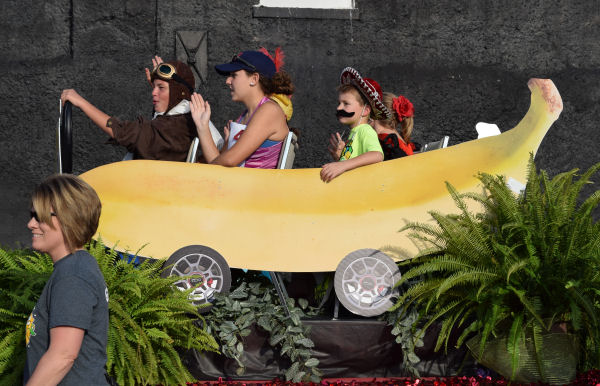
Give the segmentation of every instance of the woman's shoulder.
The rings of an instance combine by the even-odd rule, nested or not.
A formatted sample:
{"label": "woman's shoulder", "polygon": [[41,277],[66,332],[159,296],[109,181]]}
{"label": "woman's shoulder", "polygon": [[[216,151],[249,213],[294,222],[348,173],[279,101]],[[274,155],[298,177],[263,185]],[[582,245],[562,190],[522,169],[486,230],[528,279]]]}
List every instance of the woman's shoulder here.
{"label": "woman's shoulder", "polygon": [[262,105],[259,110],[265,109],[263,110],[268,111],[270,111],[283,114],[283,109],[278,105],[280,104],[271,99],[267,99]]}
{"label": "woman's shoulder", "polygon": [[270,99],[266,100],[255,112],[254,116],[267,116],[265,115],[274,116],[280,116],[285,118],[285,114],[283,110],[278,103]]}
{"label": "woman's shoulder", "polygon": [[[248,126],[248,129],[262,131],[268,138],[275,133],[282,133],[288,130],[286,117],[280,106],[275,102],[269,100],[261,105],[255,112]],[[278,137],[277,140],[281,140]]]}
{"label": "woman's shoulder", "polygon": [[95,258],[86,250],[78,250],[61,260],[59,264],[55,264],[55,270],[58,278],[72,276],[78,277],[89,283],[94,281],[94,278],[99,279],[103,279],[101,271]]}

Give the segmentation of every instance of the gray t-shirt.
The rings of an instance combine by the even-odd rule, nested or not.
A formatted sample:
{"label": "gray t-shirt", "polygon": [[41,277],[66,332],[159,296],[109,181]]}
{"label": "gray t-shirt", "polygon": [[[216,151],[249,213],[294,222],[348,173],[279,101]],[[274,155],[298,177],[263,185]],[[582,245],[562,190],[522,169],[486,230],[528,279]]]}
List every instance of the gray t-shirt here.
{"label": "gray t-shirt", "polygon": [[24,384],[29,379],[43,354],[48,350],[50,342],[50,329],[60,326],[69,326],[85,330],[83,341],[78,356],[70,370],[59,385],[108,385],[105,376],[106,350],[109,318],[108,305],[108,291],[103,276],[95,259],[86,251],[80,250],[61,259],[54,264],[54,269],[41,295],[28,320],[26,330],[27,360],[24,371]]}

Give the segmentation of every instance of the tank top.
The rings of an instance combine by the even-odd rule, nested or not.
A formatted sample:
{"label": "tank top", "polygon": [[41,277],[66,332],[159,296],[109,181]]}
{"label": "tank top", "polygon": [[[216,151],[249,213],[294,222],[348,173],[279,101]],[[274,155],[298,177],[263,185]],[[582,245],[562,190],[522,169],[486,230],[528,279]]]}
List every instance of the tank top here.
{"label": "tank top", "polygon": [[[282,147],[283,141],[274,141],[267,139],[260,145],[258,149],[245,160],[244,167],[249,168],[273,169],[277,167],[277,165]],[[266,96],[262,98],[257,107],[250,117],[245,126],[249,124],[252,119],[254,114],[258,109],[262,105],[270,99]],[[236,121],[236,123],[240,123],[244,116],[247,114],[247,109]]]}

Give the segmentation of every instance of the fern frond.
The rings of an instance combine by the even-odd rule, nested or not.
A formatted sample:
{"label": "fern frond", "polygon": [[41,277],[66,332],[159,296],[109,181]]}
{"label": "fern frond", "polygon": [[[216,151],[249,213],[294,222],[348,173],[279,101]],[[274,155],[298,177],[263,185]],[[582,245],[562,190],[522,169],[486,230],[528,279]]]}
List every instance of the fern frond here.
{"label": "fern frond", "polygon": [[518,367],[520,356],[520,344],[525,341],[525,337],[523,327],[523,314],[519,312],[515,317],[509,331],[507,341],[507,350],[511,358],[511,362],[512,374],[511,379],[514,379],[515,374]]}
{"label": "fern frond", "polygon": [[490,281],[498,279],[497,274],[481,268],[465,272],[459,272],[451,275],[442,282],[437,291],[436,296],[438,298],[451,288],[462,285],[471,285],[478,286],[487,281]]}

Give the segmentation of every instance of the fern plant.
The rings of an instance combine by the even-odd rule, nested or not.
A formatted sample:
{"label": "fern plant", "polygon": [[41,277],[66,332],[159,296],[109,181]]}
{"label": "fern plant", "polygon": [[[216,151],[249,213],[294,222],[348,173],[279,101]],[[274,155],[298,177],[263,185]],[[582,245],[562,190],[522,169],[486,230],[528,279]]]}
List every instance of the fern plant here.
{"label": "fern plant", "polygon": [[313,357],[310,348],[315,347],[309,336],[309,328],[301,324],[301,318],[315,315],[316,311],[308,307],[308,302],[304,299],[298,299],[298,306],[292,298],[288,299],[288,306],[291,316],[287,316],[272,285],[265,285],[258,281],[241,281],[240,285],[226,295],[218,294],[209,315],[207,315],[208,331],[212,333],[219,342],[221,352],[226,356],[236,360],[238,365],[237,374],[242,375],[246,369],[242,358],[244,350],[243,339],[251,333],[251,326],[254,324],[270,334],[269,344],[275,348],[279,348],[279,352],[290,359],[291,364],[284,375],[287,381],[298,382],[303,381],[320,382],[321,373],[317,368],[319,361]]}
{"label": "fern plant", "polygon": [[[590,182],[590,177],[600,169],[599,163],[577,178],[577,169],[560,174],[551,179],[544,170],[538,174],[531,156],[528,168],[528,181],[525,191],[517,195],[510,190],[503,177],[484,174],[478,175],[485,192],[460,194],[447,182],[447,187],[459,210],[458,214],[430,213],[436,224],[408,223],[401,231],[410,231],[410,237],[426,246],[409,265],[399,284],[407,284],[408,288],[394,306],[402,311],[416,305],[425,324],[423,331],[436,320],[442,323],[435,350],[447,348],[451,333],[458,328],[462,329],[456,345],[461,346],[468,337],[479,333],[479,353],[483,351],[487,341],[497,337],[505,337],[513,372],[504,376],[514,377],[521,349],[528,334],[532,335],[537,359],[543,350],[541,336],[560,324],[579,336],[579,342],[586,345],[580,367],[584,370],[600,367],[600,330],[599,326],[600,296],[600,226],[591,216],[600,201],[600,191],[596,191],[580,203],[578,199],[582,188]],[[470,200],[483,207],[483,211],[473,214],[469,206]]]}
{"label": "fern plant", "polygon": [[[161,262],[145,262],[137,267],[120,259],[114,250],[107,250],[101,242],[93,242],[87,249],[96,258],[108,287],[110,313],[107,352],[107,369],[120,385],[181,384],[193,379],[181,361],[176,348],[193,348],[199,350],[217,351],[216,341],[202,326],[197,308],[188,301],[188,293],[173,289],[173,284],[178,278],[160,278]],[[52,260],[46,255],[24,251],[8,252],[0,250],[0,337],[0,370],[3,385],[19,384],[25,359],[25,321],[42,291],[44,285],[52,270]]]}
{"label": "fern plant", "polygon": [[0,248],[0,386],[22,384],[23,368],[26,354],[25,347],[26,321],[42,291],[44,286],[50,275],[53,266],[51,258],[36,253],[24,250],[8,251]]}

